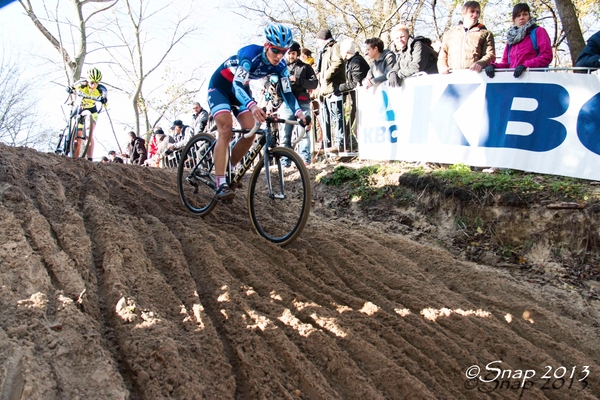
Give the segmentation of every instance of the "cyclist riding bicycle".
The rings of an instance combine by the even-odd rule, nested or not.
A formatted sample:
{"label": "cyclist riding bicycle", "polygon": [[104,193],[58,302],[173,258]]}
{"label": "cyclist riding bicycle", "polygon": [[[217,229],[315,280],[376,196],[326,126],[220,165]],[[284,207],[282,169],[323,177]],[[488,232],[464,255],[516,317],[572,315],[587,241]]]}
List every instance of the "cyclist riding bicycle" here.
{"label": "cyclist riding bicycle", "polygon": [[[86,95],[96,97],[100,97],[100,101],[106,108],[107,98],[107,90],[105,86],[100,84],[102,77],[100,70],[96,68],[93,68],[88,71],[88,75],[87,79],[82,79],[74,83],[73,86],[67,87],[67,92],[72,93],[76,90]],[[89,120],[89,144],[85,156],[88,160],[92,161],[93,157],[94,140],[93,133],[98,116],[98,111],[95,100],[83,98],[81,104],[82,111],[89,111],[91,114]],[[80,123],[74,149],[74,156],[79,157],[81,142],[78,138],[83,136],[83,125]],[[75,110],[71,118],[76,114]]]}
{"label": "cyclist riding bicycle", "polygon": [[[237,118],[243,129],[252,129],[256,121],[261,123],[265,121],[266,113],[257,106],[250,93],[249,81],[258,79],[275,74],[279,76],[285,102],[295,113],[296,117],[306,124],[306,118],[292,92],[286,63],[283,57],[293,42],[293,35],[291,29],[282,25],[269,25],[264,30],[266,41],[264,45],[251,45],[241,48],[236,55],[232,56],[219,66],[211,78],[208,90],[208,103],[218,129],[218,137],[214,152],[214,158],[216,178],[216,186],[215,197],[220,200],[232,200],[235,194],[226,183],[227,150],[232,137],[232,128],[231,105],[237,106],[239,110]],[[231,164],[236,165],[248,151],[254,141],[253,137],[248,138],[242,137],[231,150]]]}

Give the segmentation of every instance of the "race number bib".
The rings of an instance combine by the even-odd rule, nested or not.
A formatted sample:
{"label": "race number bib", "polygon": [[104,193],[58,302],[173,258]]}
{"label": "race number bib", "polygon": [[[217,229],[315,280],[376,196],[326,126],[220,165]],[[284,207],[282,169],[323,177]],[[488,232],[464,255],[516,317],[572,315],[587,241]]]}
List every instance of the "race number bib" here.
{"label": "race number bib", "polygon": [[282,91],[285,93],[287,93],[291,92],[291,86],[290,81],[288,77],[282,77],[281,80]]}
{"label": "race number bib", "polygon": [[235,76],[234,79],[235,81],[240,83],[244,86],[248,80],[249,75],[249,71],[248,71],[241,67],[238,67],[235,72]]}

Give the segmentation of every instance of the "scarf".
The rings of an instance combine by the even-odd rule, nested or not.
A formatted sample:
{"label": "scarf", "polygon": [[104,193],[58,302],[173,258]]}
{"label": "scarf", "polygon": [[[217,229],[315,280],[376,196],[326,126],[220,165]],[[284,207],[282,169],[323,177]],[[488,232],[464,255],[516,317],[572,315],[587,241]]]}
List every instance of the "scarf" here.
{"label": "scarf", "polygon": [[518,27],[515,25],[508,29],[507,34],[507,44],[513,45],[522,41],[530,32],[532,30],[537,27],[535,18],[531,18],[526,24],[521,27]]}

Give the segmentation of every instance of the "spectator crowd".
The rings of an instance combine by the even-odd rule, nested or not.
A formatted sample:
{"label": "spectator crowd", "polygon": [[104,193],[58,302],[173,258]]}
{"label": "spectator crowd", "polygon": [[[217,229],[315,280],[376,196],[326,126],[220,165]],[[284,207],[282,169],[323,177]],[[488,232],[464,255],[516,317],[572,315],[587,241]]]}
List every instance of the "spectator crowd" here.
{"label": "spectator crowd", "polygon": [[[346,152],[353,153],[357,152],[356,112],[356,87],[363,86],[367,89],[385,82],[391,87],[401,86],[404,80],[412,76],[424,74],[447,74],[460,70],[469,70],[478,73],[484,72],[489,78],[494,78],[497,67],[514,69],[513,77],[518,79],[529,68],[548,68],[553,57],[551,40],[546,30],[538,24],[527,3],[517,3],[512,10],[512,25],[506,32],[504,52],[500,60],[496,58],[495,36],[480,22],[481,6],[477,1],[467,1],[461,8],[461,21],[446,31],[440,41],[413,34],[408,26],[398,24],[389,30],[389,49],[380,37],[369,38],[364,42],[365,56],[361,55],[355,40],[345,39],[338,43],[331,31],[325,27],[315,34],[317,48],[314,52],[294,41],[285,56],[292,89],[304,114],[312,114],[314,122],[311,133],[287,124],[281,131],[280,144],[291,148],[293,135],[302,136],[296,148],[306,164],[310,164],[321,151],[340,154]],[[102,162],[123,162],[154,167],[165,166],[165,159],[182,149],[194,134],[210,131],[212,126],[211,115],[196,101],[192,106],[193,113],[191,126],[186,125],[179,119],[172,123],[170,134],[166,134],[160,126],[154,129],[148,141],[129,131],[127,152],[117,155],[113,150]],[[277,112],[280,118],[293,119],[294,115],[282,99],[277,80],[266,76],[257,101],[270,112]],[[576,67],[600,68],[600,31],[591,37],[576,63]],[[316,142],[311,151],[311,140]]]}

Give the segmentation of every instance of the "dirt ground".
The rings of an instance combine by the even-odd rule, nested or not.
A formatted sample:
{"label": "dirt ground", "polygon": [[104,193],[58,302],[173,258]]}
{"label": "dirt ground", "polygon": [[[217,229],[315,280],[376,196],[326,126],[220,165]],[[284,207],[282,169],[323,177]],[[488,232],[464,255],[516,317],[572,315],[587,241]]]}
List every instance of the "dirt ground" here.
{"label": "dirt ground", "polygon": [[[487,399],[591,399],[600,398],[600,303],[574,290],[528,281],[497,265],[471,262],[436,245],[434,223],[412,219],[409,230],[400,220],[380,220],[358,217],[338,210],[326,187],[315,188],[312,216],[299,239],[284,249],[266,242],[253,231],[246,208],[245,191],[240,191],[232,206],[221,205],[205,219],[191,215],[178,200],[175,171],[114,164],[96,164],[0,145],[0,399]],[[315,177],[325,166],[315,165],[310,170]],[[418,243],[419,235],[431,238]]]}

